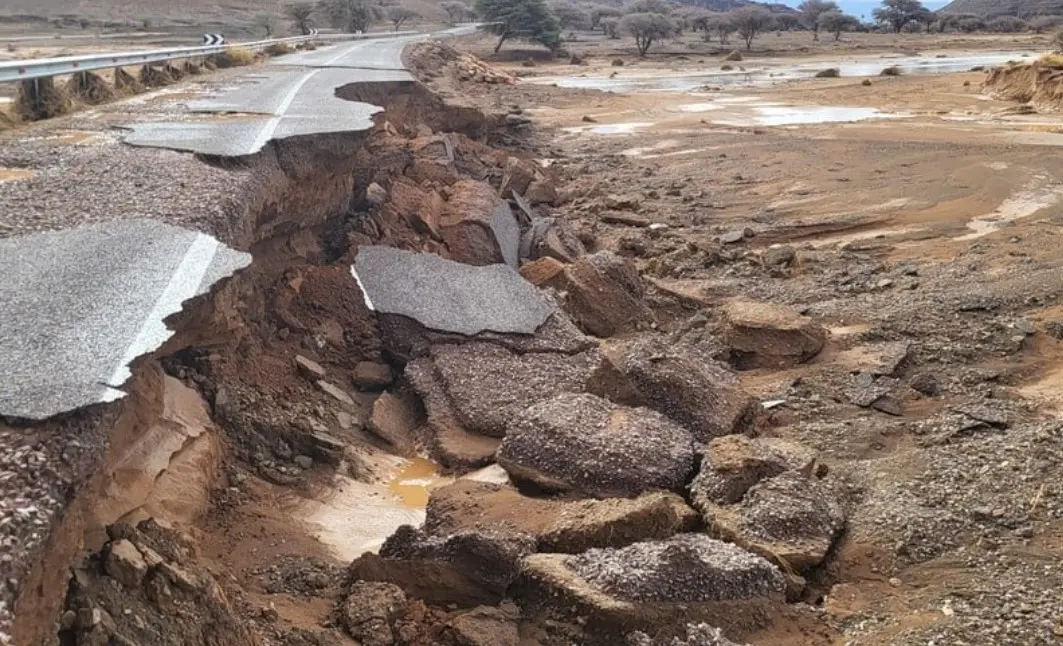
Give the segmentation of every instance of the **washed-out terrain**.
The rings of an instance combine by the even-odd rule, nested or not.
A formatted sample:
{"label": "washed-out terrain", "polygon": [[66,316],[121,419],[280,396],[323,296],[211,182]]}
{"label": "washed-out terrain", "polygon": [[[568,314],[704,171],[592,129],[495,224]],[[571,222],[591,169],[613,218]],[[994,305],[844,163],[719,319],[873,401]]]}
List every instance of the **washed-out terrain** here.
{"label": "washed-out terrain", "polygon": [[[202,230],[250,259],[166,320],[174,336],[132,364],[124,398],[37,421],[10,419],[3,426],[3,541],[11,547],[1,617],[14,644],[553,645],[1056,644],[1063,638],[1063,426],[1063,311],[1057,242],[1063,186],[1053,153],[1062,142],[1055,69],[1038,62],[1040,43],[954,43],[908,56],[884,49],[728,57],[728,52],[635,57],[603,41],[572,45],[573,62],[490,57],[491,43],[475,38],[411,46],[405,56],[418,81],[343,86],[336,95],[383,107],[372,130],[352,136],[288,138],[237,164],[168,152],[170,178],[241,198],[210,210],[185,190],[165,221]],[[107,122],[154,105],[194,100],[226,81],[221,76],[1,136],[0,201],[25,202],[48,176],[32,162],[53,154],[78,178],[90,159],[112,159],[114,204],[140,199],[130,160],[150,153],[123,146]],[[57,205],[51,212],[5,223],[4,238],[112,218],[101,209]]]}

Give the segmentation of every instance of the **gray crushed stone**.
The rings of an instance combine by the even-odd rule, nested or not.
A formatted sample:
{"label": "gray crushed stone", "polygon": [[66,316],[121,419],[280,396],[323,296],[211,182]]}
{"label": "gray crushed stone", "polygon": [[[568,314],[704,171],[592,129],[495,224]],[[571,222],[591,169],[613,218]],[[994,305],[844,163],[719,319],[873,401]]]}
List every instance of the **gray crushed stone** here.
{"label": "gray crushed stone", "polygon": [[704,623],[686,625],[686,637],[674,637],[670,639],[655,639],[641,631],[633,633],[627,636],[627,646],[743,646],[728,639],[723,635],[722,630]]}
{"label": "gray crushed stone", "polygon": [[628,601],[686,603],[747,600],[781,595],[786,587],[783,575],[766,560],[729,543],[718,541],[702,534],[682,534],[664,541],[644,542],[617,549],[593,549],[567,560],[567,564],[581,577],[593,585],[612,595]]}
{"label": "gray crushed stone", "polygon": [[563,394],[530,407],[510,423],[497,456],[500,465],[517,479],[530,479],[543,487],[577,491],[597,497],[631,496],[653,489],[680,491],[686,486],[695,466],[694,440],[687,431],[658,413],[647,409],[619,406],[591,394]]}
{"label": "gray crushed stone", "polygon": [[590,351],[571,356],[547,353],[519,355],[500,346],[488,343],[435,346],[431,351],[432,360],[459,417],[468,430],[495,437],[503,437],[508,423],[529,406],[565,392],[583,392],[591,376],[598,368],[601,360],[597,351]]}
{"label": "gray crushed stone", "polygon": [[741,530],[751,537],[764,540],[785,542],[808,540],[821,544],[823,554],[844,526],[845,514],[829,486],[819,480],[794,471],[790,471],[763,481],[750,489],[738,507],[742,516]]}

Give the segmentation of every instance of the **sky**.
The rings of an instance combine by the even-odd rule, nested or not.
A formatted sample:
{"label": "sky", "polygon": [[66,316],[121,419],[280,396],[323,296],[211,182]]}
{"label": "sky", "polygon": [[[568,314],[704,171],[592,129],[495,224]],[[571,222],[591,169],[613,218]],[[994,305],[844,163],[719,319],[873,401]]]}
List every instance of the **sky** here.
{"label": "sky", "polygon": [[[863,16],[869,20],[871,17],[871,12],[876,8],[880,6],[880,0],[836,0],[837,4],[846,12],[858,16]],[[924,5],[930,9],[937,9],[947,4],[950,0],[924,0]],[[797,7],[801,0],[783,0],[786,4]]]}

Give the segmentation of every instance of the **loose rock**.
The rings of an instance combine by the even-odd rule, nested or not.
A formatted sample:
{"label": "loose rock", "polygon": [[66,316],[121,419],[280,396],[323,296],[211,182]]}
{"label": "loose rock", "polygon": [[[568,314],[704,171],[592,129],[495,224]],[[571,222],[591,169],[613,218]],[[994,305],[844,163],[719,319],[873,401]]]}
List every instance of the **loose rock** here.
{"label": "loose rock", "polygon": [[823,347],[827,334],[826,329],[808,317],[799,314],[791,308],[762,302],[736,300],[727,304],[724,309],[723,341],[731,348],[732,360],[739,368],[787,367],[799,364],[816,355]]}

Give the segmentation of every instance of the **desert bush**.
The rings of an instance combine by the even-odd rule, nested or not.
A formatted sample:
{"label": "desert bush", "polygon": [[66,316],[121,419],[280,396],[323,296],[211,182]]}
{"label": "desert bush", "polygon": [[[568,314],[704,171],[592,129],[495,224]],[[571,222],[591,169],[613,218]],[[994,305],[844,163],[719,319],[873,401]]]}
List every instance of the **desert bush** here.
{"label": "desert bush", "polygon": [[225,68],[243,66],[253,63],[255,59],[255,54],[252,50],[242,47],[229,47],[223,52],[211,57],[213,63],[220,68]]}
{"label": "desert bush", "polygon": [[295,50],[292,46],[285,43],[274,43],[266,48],[264,51],[268,56],[278,56],[291,53]]}
{"label": "desert bush", "polygon": [[1020,18],[1012,16],[1001,16],[988,22],[986,26],[988,30],[1001,33],[1020,33],[1028,30],[1029,24],[1024,20]]}
{"label": "desert bush", "polygon": [[619,38],[619,27],[620,19],[616,17],[609,17],[601,19],[600,24],[603,32],[613,39]]}
{"label": "desert bush", "polygon": [[880,72],[880,76],[901,76],[903,72],[899,66],[890,66],[885,68]]}
{"label": "desert bush", "polygon": [[1029,25],[1031,29],[1040,34],[1056,30],[1063,24],[1063,17],[1059,16],[1040,16],[1030,20]]}
{"label": "desert bush", "polygon": [[967,33],[972,33],[986,28],[985,21],[979,17],[975,16],[967,16],[957,20],[955,25],[958,30]]}

